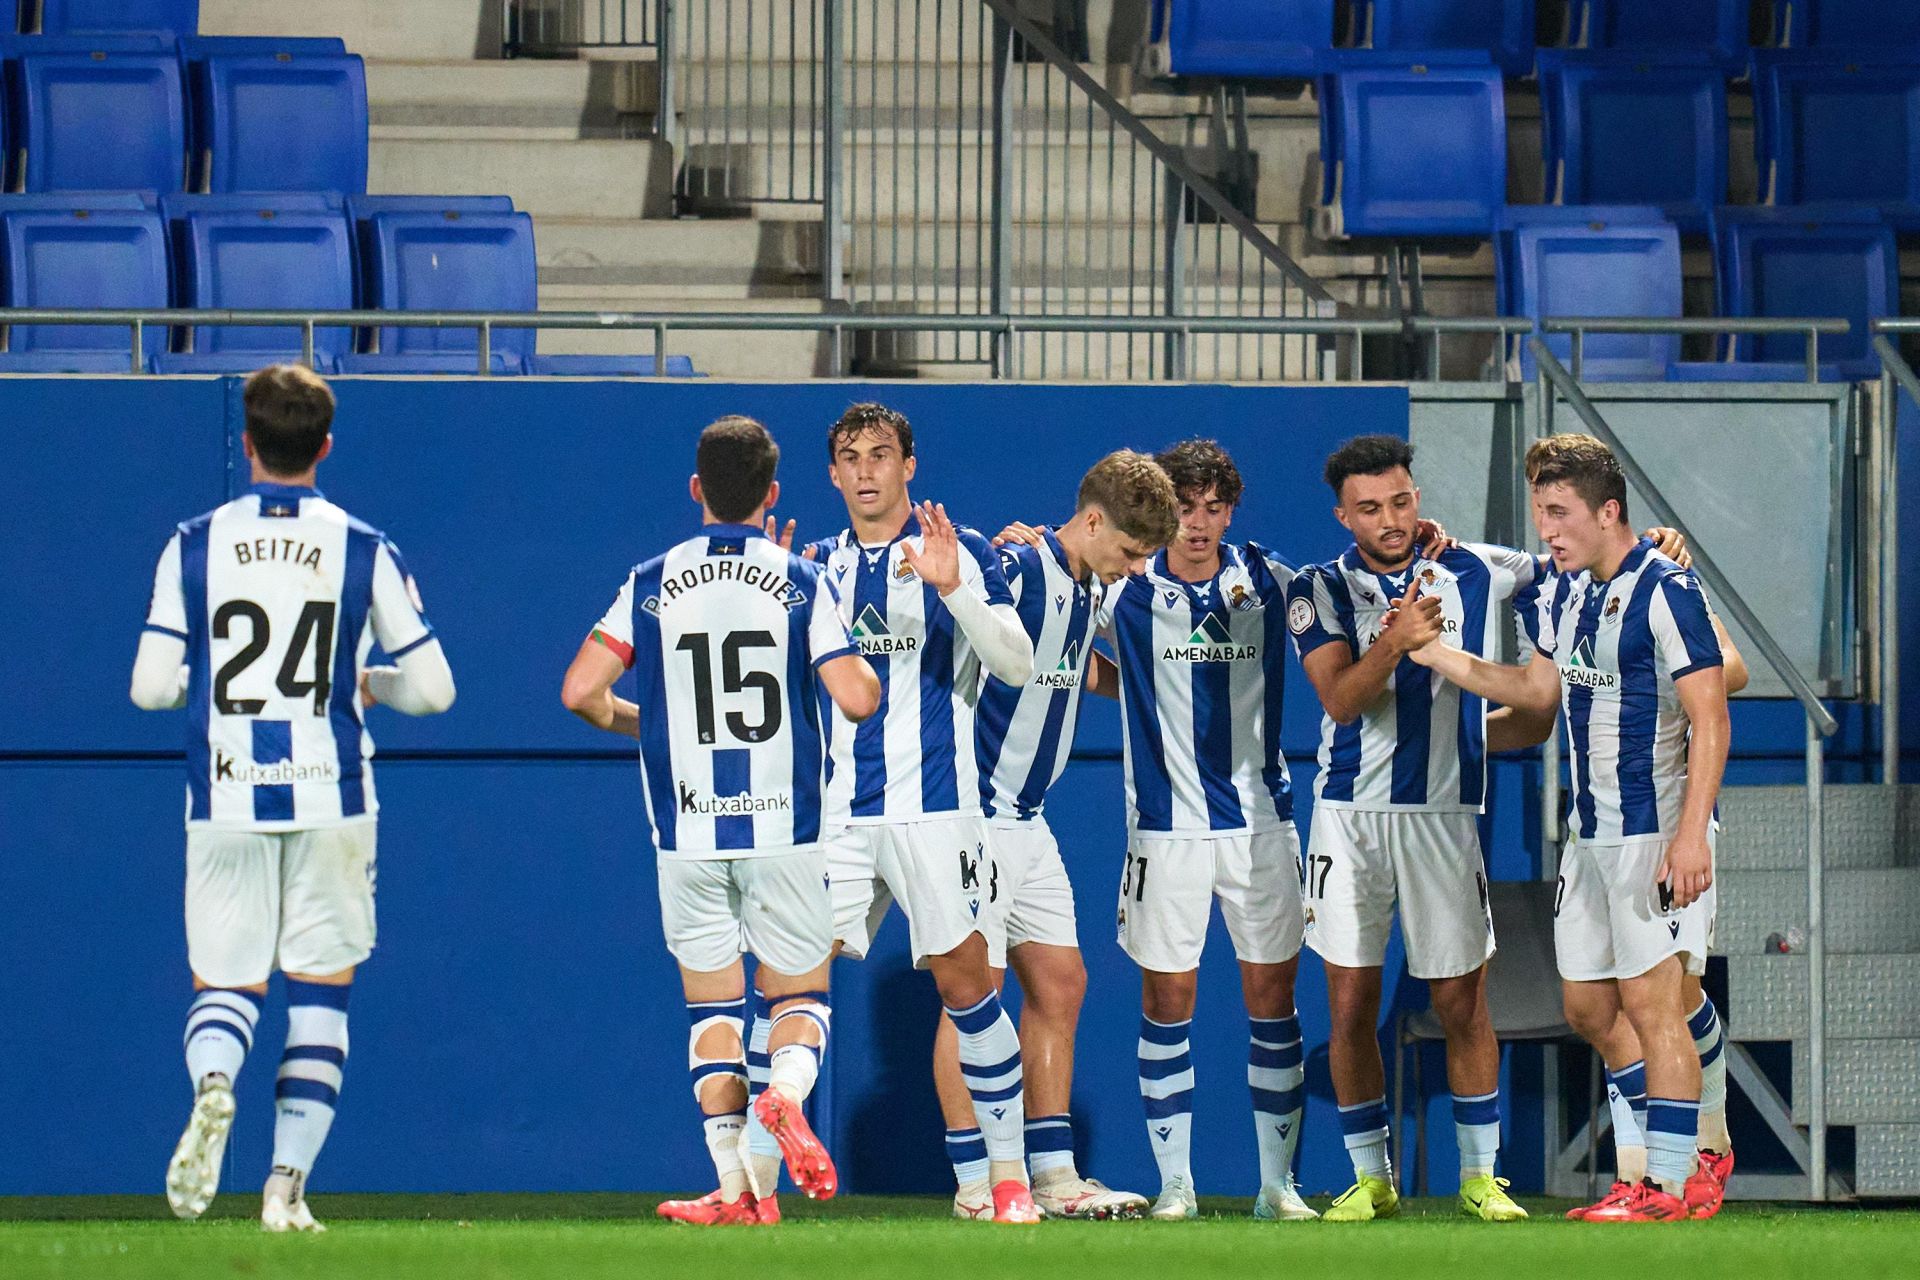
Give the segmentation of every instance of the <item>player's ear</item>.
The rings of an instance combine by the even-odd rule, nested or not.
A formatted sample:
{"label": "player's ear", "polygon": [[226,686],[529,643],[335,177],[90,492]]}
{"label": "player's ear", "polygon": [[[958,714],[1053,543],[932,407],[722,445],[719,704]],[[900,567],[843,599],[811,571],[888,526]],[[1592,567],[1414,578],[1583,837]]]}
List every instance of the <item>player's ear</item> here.
{"label": "player's ear", "polygon": [[911,481],[916,473],[917,467],[917,458],[910,456],[905,459],[903,471],[903,475],[906,480]]}
{"label": "player's ear", "polygon": [[763,512],[771,509],[778,505],[781,489],[777,479],[770,482],[768,491],[762,504]]}
{"label": "player's ear", "polygon": [[313,465],[317,465],[330,455],[334,440],[330,432],[323,441],[313,460]]}
{"label": "player's ear", "polygon": [[1344,527],[1350,530],[1351,526],[1346,514],[1343,506],[1337,504],[1333,509],[1333,513],[1337,521]]}
{"label": "player's ear", "polygon": [[243,455],[250,462],[256,458],[255,447],[250,432],[243,429],[242,437]]}
{"label": "player's ear", "polygon": [[698,474],[696,473],[689,477],[689,493],[693,501],[704,506],[703,489]]}

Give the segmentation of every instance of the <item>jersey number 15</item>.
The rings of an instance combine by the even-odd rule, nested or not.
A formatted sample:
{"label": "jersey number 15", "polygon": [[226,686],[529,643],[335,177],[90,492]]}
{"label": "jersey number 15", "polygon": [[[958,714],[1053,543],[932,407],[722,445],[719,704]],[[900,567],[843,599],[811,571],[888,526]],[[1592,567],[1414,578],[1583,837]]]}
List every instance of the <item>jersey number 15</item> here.
{"label": "jersey number 15", "polygon": [[[764,742],[778,733],[783,722],[782,691],[778,677],[767,671],[742,671],[742,650],[777,647],[775,639],[768,631],[729,632],[721,642],[722,692],[733,695],[755,690],[762,698],[762,713],[758,723],[750,723],[740,712],[728,712],[725,718],[728,731],[737,740],[750,743]],[[705,632],[684,634],[674,648],[689,655],[693,668],[697,732],[702,745],[716,742],[716,722],[711,635]]]}

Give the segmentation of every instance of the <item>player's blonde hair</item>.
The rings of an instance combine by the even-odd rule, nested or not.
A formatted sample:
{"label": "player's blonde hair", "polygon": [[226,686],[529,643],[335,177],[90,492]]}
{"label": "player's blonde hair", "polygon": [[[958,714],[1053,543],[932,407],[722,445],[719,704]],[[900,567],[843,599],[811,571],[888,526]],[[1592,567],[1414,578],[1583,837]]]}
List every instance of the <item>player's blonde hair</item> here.
{"label": "player's blonde hair", "polygon": [[1165,470],[1148,455],[1127,448],[1106,455],[1084,474],[1078,493],[1077,511],[1097,504],[1122,532],[1143,545],[1159,548],[1169,543],[1178,531],[1177,501],[1173,485]]}
{"label": "player's blonde hair", "polygon": [[1618,519],[1627,520],[1628,508],[1625,477],[1615,454],[1605,443],[1593,436],[1582,433],[1560,433],[1539,440],[1529,447],[1524,459],[1525,472],[1530,485],[1537,487],[1565,482],[1596,512],[1609,500],[1618,503]]}

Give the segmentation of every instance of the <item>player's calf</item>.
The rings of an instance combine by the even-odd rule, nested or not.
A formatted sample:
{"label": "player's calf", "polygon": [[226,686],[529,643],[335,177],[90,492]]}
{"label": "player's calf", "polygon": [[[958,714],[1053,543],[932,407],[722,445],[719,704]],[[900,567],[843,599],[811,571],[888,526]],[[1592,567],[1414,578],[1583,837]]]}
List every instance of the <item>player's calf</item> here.
{"label": "player's calf", "polygon": [[351,987],[346,983],[321,983],[288,977],[288,1034],[275,1088],[276,1116],[272,1170],[263,1192],[262,1226],[269,1231],[321,1231],[305,1201],[306,1182],[334,1122],[348,1051],[347,1017]]}
{"label": "player's calf", "polygon": [[688,1001],[689,1033],[689,1070],[695,1098],[701,1108],[706,1144],[717,1175],[722,1203],[736,1203],[743,1197],[753,1199],[740,1147],[746,1120],[747,1079],[744,1043],[744,996],[712,1001]]}
{"label": "player's calf", "polygon": [[809,1198],[830,1199],[837,1189],[837,1174],[830,1156],[807,1122],[802,1105],[814,1085],[830,1027],[830,1009],[826,992],[811,992],[780,998],[770,1031],[769,1084],[754,1102],[754,1115],[776,1143],[796,1184]]}
{"label": "player's calf", "polygon": [[217,1192],[219,1173],[236,1105],[232,1087],[249,1052],[262,1005],[262,996],[247,989],[211,988],[198,991],[187,1016],[182,1046],[195,1092],[194,1107],[170,1160],[166,1177],[166,1192],[171,1210],[178,1217],[191,1220],[203,1214]]}

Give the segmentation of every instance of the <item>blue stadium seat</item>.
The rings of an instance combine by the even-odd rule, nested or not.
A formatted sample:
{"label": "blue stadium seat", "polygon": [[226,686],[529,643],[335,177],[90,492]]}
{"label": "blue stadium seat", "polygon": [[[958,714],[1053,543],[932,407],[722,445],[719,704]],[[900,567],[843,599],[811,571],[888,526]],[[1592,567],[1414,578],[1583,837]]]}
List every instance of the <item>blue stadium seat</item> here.
{"label": "blue stadium seat", "polygon": [[[1876,376],[1879,363],[1871,356],[1869,320],[1898,314],[1898,255],[1893,230],[1872,207],[1827,206],[1799,208],[1722,208],[1716,212],[1713,226],[1718,304],[1722,316],[1845,317],[1854,325],[1850,334],[1822,337],[1820,349],[1848,378]],[[1734,360],[1790,363],[1804,360],[1804,338],[1797,334],[1739,336],[1733,343]]]}
{"label": "blue stadium seat", "polygon": [[1519,270],[1517,259],[1513,256],[1514,232],[1526,226],[1579,226],[1596,223],[1620,226],[1655,226],[1667,220],[1664,211],[1656,206],[1598,205],[1506,205],[1498,213],[1493,234],[1495,261],[1496,307],[1499,315],[1515,315],[1516,306],[1507,289],[1509,282],[1518,280]]}
{"label": "blue stadium seat", "polygon": [[1729,71],[1743,71],[1747,62],[1749,27],[1747,0],[1569,0],[1570,45],[1583,48],[1666,52],[1693,55],[1707,54]]}
{"label": "blue stadium seat", "polygon": [[694,368],[690,357],[682,355],[667,355],[663,373],[656,372],[656,357],[649,355],[631,356],[609,355],[534,355],[529,363],[528,373],[541,376],[590,377],[702,377]]}
{"label": "blue stadium seat", "polygon": [[364,64],[336,39],[276,40],[261,38],[200,38],[178,42],[186,66],[193,110],[196,187],[212,192],[269,191],[365,191],[368,121]]}
{"label": "blue stadium seat", "polygon": [[1785,48],[1852,48],[1885,51],[1920,48],[1920,6],[1895,0],[1776,0],[1774,10],[1776,43]]}
{"label": "blue stadium seat", "polygon": [[1334,41],[1334,0],[1290,0],[1286,3],[1268,3],[1261,0],[1154,0],[1150,29],[1150,43],[1165,50],[1165,67],[1170,75],[1256,79],[1312,77],[1329,68]]}
{"label": "blue stadium seat", "polygon": [[[451,217],[438,213],[375,213],[370,220],[369,305],[382,309],[527,312],[537,311],[537,279],[532,220],[524,213],[472,213]],[[378,331],[378,356],[351,357],[341,362],[342,372],[473,372],[478,334],[471,328],[384,327]],[[520,373],[536,347],[532,329],[498,329],[491,336],[491,353],[504,372]]]}
{"label": "blue stadium seat", "polygon": [[[1803,359],[1798,361],[1750,361],[1674,362],[1668,366],[1667,380],[1679,382],[1805,383],[1805,364]],[[1847,377],[1839,365],[1822,361],[1817,369],[1819,381],[1846,381]]]}
{"label": "blue stadium seat", "polygon": [[[163,216],[178,229],[176,242],[180,305],[200,308],[349,310],[355,305],[352,237],[338,198],[297,194],[285,200],[275,196],[173,196],[163,202]],[[190,352],[159,357],[160,372],[219,372],[252,369],[274,361],[299,359],[302,335],[298,328],[272,326],[203,326],[186,331]],[[353,346],[353,331],[346,327],[315,329],[314,366],[328,372]]]}
{"label": "blue stadium seat", "polygon": [[1702,56],[1689,61],[1610,52],[1542,50],[1538,57],[1547,199],[1564,204],[1615,203],[1658,203],[1685,232],[1705,233],[1710,211],[1727,199],[1728,131],[1724,72]]}
{"label": "blue stadium seat", "polygon": [[1407,54],[1441,50],[1473,50],[1487,53],[1508,75],[1523,76],[1532,73],[1535,49],[1536,0],[1367,0],[1363,22],[1364,44],[1378,50],[1392,50]]}
{"label": "blue stadium seat", "polygon": [[1920,58],[1906,63],[1837,60],[1829,56],[1755,51],[1754,68],[1756,154],[1764,203],[1786,205],[1832,201],[1879,204],[1900,229],[1920,228]]}
{"label": "blue stadium seat", "polygon": [[379,296],[378,282],[371,278],[379,255],[373,236],[372,218],[379,213],[431,214],[456,221],[470,214],[514,213],[512,200],[509,196],[455,195],[379,195],[351,194],[346,197],[347,216],[354,233],[361,298],[368,299]]}
{"label": "blue stadium seat", "polygon": [[[1620,224],[1595,217],[1580,223],[1524,222],[1512,229],[1509,253],[1496,259],[1496,269],[1513,272],[1504,289],[1514,311],[1537,321],[1545,317],[1606,316],[1677,318],[1682,314],[1682,278],[1678,230],[1662,220]],[[1593,334],[1584,339],[1581,377],[1585,380],[1660,380],[1680,352],[1678,335]],[[1546,335],[1547,345],[1563,363],[1571,362],[1571,335]],[[1522,377],[1533,377],[1534,361],[1523,343],[1520,352]]]}
{"label": "blue stadium seat", "polygon": [[12,145],[22,162],[13,185],[28,192],[117,190],[178,191],[183,187],[185,155],[185,107],[178,59],[156,40],[127,39],[84,41],[40,37],[19,37],[0,43],[0,57],[6,58],[9,97],[16,128]]}
{"label": "blue stadium seat", "polygon": [[[38,0],[39,30],[46,35],[83,35],[151,33],[172,37],[193,34],[198,26],[199,0]],[[31,0],[20,0],[23,19],[29,11]]]}
{"label": "blue stadium seat", "polygon": [[1320,91],[1324,228],[1330,236],[1488,235],[1506,194],[1506,125],[1501,71],[1492,65],[1409,64],[1401,55],[1372,55],[1363,60],[1349,54],[1338,74],[1324,78]]}
{"label": "blue stadium seat", "polygon": [[[163,309],[169,304],[165,233],[158,213],[142,209],[97,207],[88,197],[76,197],[72,208],[0,208],[0,240],[4,247],[4,303],[10,307],[107,308]],[[0,357],[0,371],[126,372],[129,368],[130,334],[126,326],[49,326],[16,324],[9,327],[7,355]],[[165,343],[165,328],[149,325],[143,337],[143,353],[149,364]]]}

